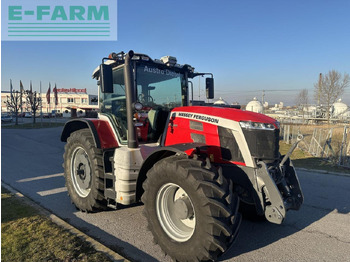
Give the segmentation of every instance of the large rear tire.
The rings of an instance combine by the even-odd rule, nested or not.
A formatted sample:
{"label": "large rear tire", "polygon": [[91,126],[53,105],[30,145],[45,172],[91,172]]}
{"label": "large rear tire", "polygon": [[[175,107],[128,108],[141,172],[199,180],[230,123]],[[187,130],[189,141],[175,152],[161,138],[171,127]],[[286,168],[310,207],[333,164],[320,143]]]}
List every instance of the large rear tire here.
{"label": "large rear tire", "polygon": [[89,129],[82,129],[72,133],[68,138],[65,147],[65,152],[63,156],[64,160],[64,172],[68,193],[72,201],[79,210],[88,212],[101,210],[102,209],[106,209],[106,204],[104,198],[104,180],[103,157],[102,150],[95,147],[92,135]]}
{"label": "large rear tire", "polygon": [[238,212],[239,198],[233,191],[232,182],[226,180],[219,170],[200,160],[189,159],[185,156],[176,155],[164,159],[155,164],[147,174],[147,178],[143,186],[145,191],[142,197],[144,205],[144,214],[148,221],[148,227],[154,237],[154,241],[161,246],[164,252],[177,261],[198,261],[215,260],[229,248],[237,235],[240,222],[240,216]]}

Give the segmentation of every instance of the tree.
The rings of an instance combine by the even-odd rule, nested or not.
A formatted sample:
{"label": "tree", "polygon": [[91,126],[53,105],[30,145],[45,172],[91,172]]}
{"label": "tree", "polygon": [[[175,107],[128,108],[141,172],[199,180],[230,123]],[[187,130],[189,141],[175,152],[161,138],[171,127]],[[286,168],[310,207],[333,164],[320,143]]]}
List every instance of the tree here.
{"label": "tree", "polygon": [[15,114],[15,125],[18,125],[18,114],[22,106],[22,93],[19,91],[13,91],[11,89],[11,93],[10,96],[7,96],[7,100],[5,102],[8,109],[14,116]]}
{"label": "tree", "polygon": [[302,112],[303,119],[304,121],[304,110],[305,106],[307,109],[308,105],[308,90],[306,89],[302,89],[298,94],[296,98],[296,104],[298,107]]}
{"label": "tree", "polygon": [[27,90],[26,93],[26,100],[27,106],[30,110],[32,113],[33,120],[33,124],[37,123],[36,122],[36,113],[39,108],[40,108],[41,104],[41,98],[37,92],[35,90],[33,93],[32,88],[29,89],[31,90]]}
{"label": "tree", "polygon": [[320,103],[326,106],[326,113],[328,122],[330,118],[330,109],[333,103],[335,103],[338,98],[344,93],[345,89],[349,86],[350,82],[350,76],[346,73],[342,74],[335,70],[331,70],[323,76],[320,73],[319,81],[314,84],[315,90],[315,97],[317,97],[319,102]]}

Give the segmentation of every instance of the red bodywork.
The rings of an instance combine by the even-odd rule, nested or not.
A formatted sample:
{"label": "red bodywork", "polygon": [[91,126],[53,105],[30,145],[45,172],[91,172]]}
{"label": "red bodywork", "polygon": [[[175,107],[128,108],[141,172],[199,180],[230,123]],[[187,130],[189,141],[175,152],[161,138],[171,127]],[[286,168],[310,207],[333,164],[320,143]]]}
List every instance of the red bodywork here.
{"label": "red bodywork", "polygon": [[107,121],[99,119],[89,119],[94,125],[96,129],[100,142],[102,150],[103,149],[116,148],[119,146],[111,126]]}
{"label": "red bodywork", "polygon": [[[231,108],[210,107],[200,106],[193,106],[191,107],[179,107],[172,110],[170,114],[170,118],[164,141],[164,146],[170,146],[178,144],[199,143],[198,138],[203,140],[203,144],[208,146],[205,150],[212,162],[221,163],[233,163],[239,165],[246,165],[242,162],[238,162],[226,161],[222,159],[220,142],[218,130],[219,123],[202,120],[199,117],[203,115],[212,117],[213,119],[218,118],[239,122],[240,121],[248,121],[266,123],[270,123],[276,126],[276,120],[265,115],[247,111]],[[102,149],[116,148],[119,146],[111,126],[107,121],[99,119],[90,119],[96,128]],[[147,142],[147,138],[149,123],[147,116],[147,111],[143,111],[136,117],[138,125],[137,130],[138,139],[141,141]],[[173,118],[172,115],[176,112],[187,113],[192,115],[192,118],[178,116]],[[194,149],[186,150],[186,154],[190,155],[194,153]],[[194,122],[198,123],[197,128],[193,128],[190,122]],[[198,140],[194,139],[195,136]]]}
{"label": "red bodywork", "polygon": [[[181,143],[189,143],[198,142],[193,138],[196,137],[203,141],[205,145],[209,146],[206,152],[212,162],[221,163],[233,163],[239,165],[244,165],[246,163],[226,161],[222,159],[220,142],[218,130],[218,123],[215,123],[215,117],[239,122],[240,121],[248,121],[275,124],[276,120],[265,115],[260,114],[248,111],[244,111],[232,108],[208,107],[200,106],[194,106],[192,107],[182,107],[176,108],[170,113],[172,114],[175,112],[188,113],[187,117],[175,116],[170,119],[167,131],[164,145],[169,146]],[[199,118],[203,115],[213,117],[210,121],[204,121]],[[190,122],[198,122],[200,128],[192,128]],[[192,154],[194,150],[189,150],[185,152],[190,155]]]}

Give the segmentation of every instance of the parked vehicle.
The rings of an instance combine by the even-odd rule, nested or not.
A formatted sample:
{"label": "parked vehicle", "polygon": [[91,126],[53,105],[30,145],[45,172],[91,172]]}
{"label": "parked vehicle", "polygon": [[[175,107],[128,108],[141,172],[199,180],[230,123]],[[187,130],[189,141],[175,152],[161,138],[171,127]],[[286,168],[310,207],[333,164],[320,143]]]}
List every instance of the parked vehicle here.
{"label": "parked vehicle", "polygon": [[1,114],[1,122],[7,123],[12,122],[13,119],[12,116],[6,113],[7,114]]}
{"label": "parked vehicle", "polygon": [[191,65],[178,65],[175,57],[168,56],[153,60],[148,56],[130,51],[110,54],[92,74],[99,84],[100,113],[96,119],[75,119],[66,123],[60,139],[66,143],[64,156],[64,173],[69,195],[77,208],[83,211],[103,210],[109,207],[117,208],[118,204],[127,205],[140,201],[144,202],[144,212],[155,241],[169,255],[176,261],[200,261],[215,260],[232,246],[237,235],[241,220],[241,214],[238,210],[241,201],[241,212],[265,217],[270,223],[281,224],[285,218],[288,210],[298,210],[303,202],[303,196],[295,170],[290,159],[291,149],[285,157],[279,154],[279,122],[264,115],[232,108],[205,106],[189,106],[189,80],[198,76],[211,75],[206,80],[207,99],[214,99],[214,82],[212,74],[195,72]]}
{"label": "parked vehicle", "polygon": [[25,118],[32,118],[32,113],[30,112],[25,112],[24,115]]}

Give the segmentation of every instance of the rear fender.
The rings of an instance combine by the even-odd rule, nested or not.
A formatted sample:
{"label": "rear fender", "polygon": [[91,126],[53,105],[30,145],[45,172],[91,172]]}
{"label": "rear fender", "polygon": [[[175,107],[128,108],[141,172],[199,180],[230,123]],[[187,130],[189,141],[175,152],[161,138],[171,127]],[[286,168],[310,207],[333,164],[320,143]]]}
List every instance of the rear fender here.
{"label": "rear fender", "polygon": [[75,119],[67,122],[64,127],[61,136],[61,142],[67,142],[67,138],[71,135],[71,133],[81,129],[88,128],[92,134],[96,148],[104,149],[108,149],[115,148],[119,147],[118,142],[111,126],[109,122],[105,120],[97,119]]}
{"label": "rear fender", "polygon": [[92,121],[88,119],[74,119],[65,123],[63,130],[61,134],[61,141],[63,142],[67,142],[68,137],[74,132],[81,129],[89,128],[90,131],[93,136],[95,147],[100,148],[101,148],[101,145],[99,137],[96,129]]}

